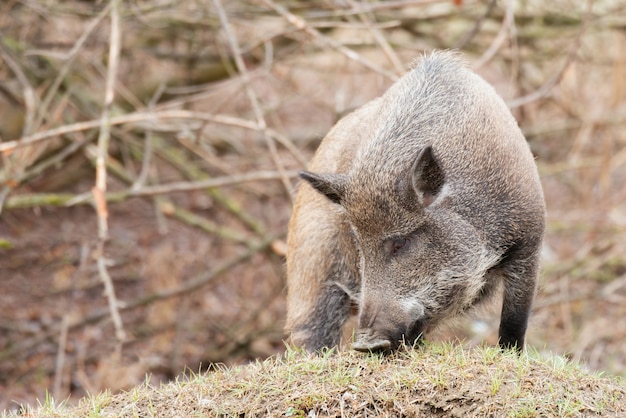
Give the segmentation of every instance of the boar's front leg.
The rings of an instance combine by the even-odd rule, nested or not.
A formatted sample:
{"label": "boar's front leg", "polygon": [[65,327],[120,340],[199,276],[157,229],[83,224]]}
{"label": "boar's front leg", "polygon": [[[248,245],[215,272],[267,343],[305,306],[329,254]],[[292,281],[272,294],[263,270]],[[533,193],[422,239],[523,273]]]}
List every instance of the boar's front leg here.
{"label": "boar's front leg", "polygon": [[343,327],[350,313],[350,298],[340,283],[345,280],[345,270],[341,266],[341,260],[335,260],[327,270],[320,266],[320,273],[322,277],[321,285],[313,301],[308,307],[308,311],[300,322],[291,323],[289,327],[292,331],[292,341],[297,345],[303,346],[309,351],[318,351],[325,347],[331,348],[339,345]]}
{"label": "boar's front leg", "polygon": [[499,346],[505,349],[515,348],[520,351],[524,345],[528,321],[535,292],[537,279],[539,271],[539,248],[531,249],[520,250],[516,249],[507,254],[506,261],[501,265],[504,283],[504,294],[499,333]]}
{"label": "boar's front leg", "polygon": [[288,292],[287,299],[287,331],[291,333],[291,339],[294,344],[305,347],[309,351],[317,351],[326,347],[331,348],[339,345],[343,327],[350,313],[351,301],[358,292],[359,283],[355,250],[350,228],[337,207],[321,196],[311,190],[301,190],[290,223],[288,242],[287,267]]}

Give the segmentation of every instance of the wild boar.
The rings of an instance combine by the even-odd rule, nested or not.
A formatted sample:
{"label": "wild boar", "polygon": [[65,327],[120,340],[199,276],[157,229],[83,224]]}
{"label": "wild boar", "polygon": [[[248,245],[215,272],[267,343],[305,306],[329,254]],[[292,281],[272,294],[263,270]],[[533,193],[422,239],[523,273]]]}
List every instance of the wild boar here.
{"label": "wild boar", "polygon": [[495,289],[504,289],[498,340],[501,347],[522,348],[536,285],[545,220],[545,204],[537,167],[528,145],[509,109],[491,85],[467,68],[457,53],[437,52],[420,58],[412,69],[380,96],[339,121],[322,141],[299,188],[289,226],[287,259],[288,311],[286,327],[294,343],[312,351],[337,345],[353,304],[358,306],[357,336],[351,347],[360,351],[394,350],[403,342],[413,345],[422,335],[448,319],[464,313],[493,294]]}

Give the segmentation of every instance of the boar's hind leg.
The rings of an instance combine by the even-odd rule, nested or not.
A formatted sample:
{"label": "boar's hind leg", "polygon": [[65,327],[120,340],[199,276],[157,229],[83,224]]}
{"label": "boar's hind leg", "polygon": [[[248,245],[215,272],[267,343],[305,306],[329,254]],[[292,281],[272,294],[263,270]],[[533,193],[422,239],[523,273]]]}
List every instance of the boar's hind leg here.
{"label": "boar's hind leg", "polygon": [[508,349],[515,348],[520,351],[523,347],[527,325],[532,303],[534,297],[537,278],[539,270],[538,266],[539,262],[537,253],[530,256],[519,254],[510,254],[502,266],[504,275],[504,294],[499,333],[499,346]]}

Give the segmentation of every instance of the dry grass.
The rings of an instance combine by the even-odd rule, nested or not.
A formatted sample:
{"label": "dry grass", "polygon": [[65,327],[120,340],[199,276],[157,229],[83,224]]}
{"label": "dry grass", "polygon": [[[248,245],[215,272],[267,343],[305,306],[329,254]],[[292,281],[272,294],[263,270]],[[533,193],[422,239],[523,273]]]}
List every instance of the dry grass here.
{"label": "dry grass", "polygon": [[621,417],[626,413],[626,386],[624,382],[592,375],[561,357],[555,356],[541,357],[535,352],[518,354],[488,347],[477,347],[467,350],[456,344],[428,344],[417,349],[404,350],[390,356],[358,354],[354,352],[330,353],[320,356],[310,356],[297,351],[288,351],[284,356],[233,368],[218,367],[211,372],[198,374],[190,373],[174,382],[157,387],[143,385],[117,395],[103,393],[82,399],[77,407],[68,407],[49,399],[38,409],[26,408],[20,412],[30,417],[172,417],[195,416],[251,417],[270,416],[314,417],[392,417],[415,416],[460,417],[579,417],[588,416]]}

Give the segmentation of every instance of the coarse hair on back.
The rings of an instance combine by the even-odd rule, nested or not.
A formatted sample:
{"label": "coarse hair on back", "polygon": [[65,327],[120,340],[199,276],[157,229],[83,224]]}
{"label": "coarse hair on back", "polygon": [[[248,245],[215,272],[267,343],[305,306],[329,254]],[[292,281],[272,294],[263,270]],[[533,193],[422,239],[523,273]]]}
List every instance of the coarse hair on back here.
{"label": "coarse hair on back", "polygon": [[413,59],[409,65],[409,70],[413,70],[420,66],[427,66],[431,64],[442,65],[440,64],[448,65],[452,64],[453,65],[460,66],[464,68],[469,68],[469,64],[462,53],[457,50],[433,50],[429,52],[427,50],[421,55]]}

